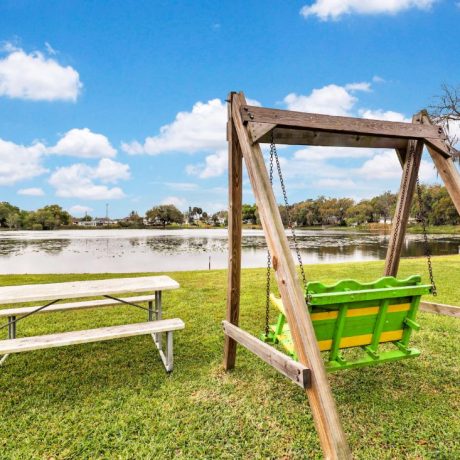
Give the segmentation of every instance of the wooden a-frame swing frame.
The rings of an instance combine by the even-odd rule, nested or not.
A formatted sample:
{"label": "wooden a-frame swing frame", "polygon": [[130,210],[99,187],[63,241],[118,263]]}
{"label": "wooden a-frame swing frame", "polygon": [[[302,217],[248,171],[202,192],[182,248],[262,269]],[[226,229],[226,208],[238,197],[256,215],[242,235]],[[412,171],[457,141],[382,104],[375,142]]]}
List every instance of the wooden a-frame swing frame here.
{"label": "wooden a-frame swing frame", "polygon": [[[423,149],[425,145],[456,208],[460,214],[460,176],[453,162],[443,129],[433,124],[425,110],[413,116],[412,123],[391,122],[278,110],[247,105],[244,93],[231,92],[229,96],[227,134],[229,149],[229,213],[228,217],[229,243],[227,314],[223,325],[225,334],[224,367],[229,370],[235,367],[237,342],[244,346],[301,386],[306,390],[324,456],[328,459],[350,459],[351,454],[333,397],[294,263],[259,143],[269,143],[273,139],[278,144],[353,147],[395,148],[403,170],[402,181],[406,176],[406,187],[399,192],[395,215],[400,215],[400,222],[393,221],[384,275],[396,276]],[[238,327],[240,300],[241,266],[243,158],[245,163],[272,261],[275,276],[290,328],[298,363]],[[444,309],[425,302],[423,310],[443,313]]]}

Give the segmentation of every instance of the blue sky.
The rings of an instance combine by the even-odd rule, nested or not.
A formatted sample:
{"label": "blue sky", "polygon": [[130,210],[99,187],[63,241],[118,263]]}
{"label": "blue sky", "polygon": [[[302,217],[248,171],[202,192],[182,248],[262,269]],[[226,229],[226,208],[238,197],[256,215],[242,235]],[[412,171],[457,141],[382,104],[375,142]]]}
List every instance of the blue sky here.
{"label": "blue sky", "polygon": [[[243,90],[254,103],[269,107],[394,120],[409,120],[412,114],[432,103],[442,83],[460,85],[460,43],[456,36],[460,19],[460,2],[443,0],[359,0],[249,1],[164,1],[110,2],[2,0],[0,10],[0,199],[30,210],[54,202],[76,214],[104,215],[107,202],[112,217],[121,217],[134,210],[142,213],[154,204],[173,203],[182,209],[197,205],[211,212],[227,207],[225,122],[226,116],[225,98],[230,90]],[[279,149],[291,202],[322,195],[361,198],[398,188],[400,169],[393,152],[382,150],[291,147]],[[427,156],[421,166],[421,181],[432,183],[438,179]],[[245,202],[254,201],[247,180],[244,185]]]}

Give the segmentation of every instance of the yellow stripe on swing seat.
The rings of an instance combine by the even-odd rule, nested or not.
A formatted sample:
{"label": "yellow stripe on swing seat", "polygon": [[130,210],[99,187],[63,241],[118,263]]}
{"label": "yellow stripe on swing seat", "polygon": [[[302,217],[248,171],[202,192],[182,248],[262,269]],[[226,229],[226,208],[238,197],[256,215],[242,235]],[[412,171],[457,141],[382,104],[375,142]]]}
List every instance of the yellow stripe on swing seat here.
{"label": "yellow stripe on swing seat", "polygon": [[[341,339],[339,348],[349,348],[359,346],[369,345],[372,340],[372,334],[366,334],[350,337],[345,337]],[[401,339],[403,334],[403,330],[382,332],[379,342],[389,342],[396,341]],[[320,351],[327,351],[331,349],[332,345],[332,340],[324,340],[318,342],[318,344]]]}
{"label": "yellow stripe on swing seat", "polygon": [[[380,307],[378,306],[371,307],[367,307],[354,309],[348,309],[346,317],[355,317],[371,315],[377,315]],[[338,316],[338,311],[328,311],[315,313],[310,314],[311,320],[316,321],[336,319]],[[392,313],[406,311],[410,310],[410,306],[409,302],[404,304],[389,305],[387,312]],[[276,297],[272,292],[270,295],[270,299],[273,305],[277,307],[280,312],[285,315],[285,310],[281,298]]]}

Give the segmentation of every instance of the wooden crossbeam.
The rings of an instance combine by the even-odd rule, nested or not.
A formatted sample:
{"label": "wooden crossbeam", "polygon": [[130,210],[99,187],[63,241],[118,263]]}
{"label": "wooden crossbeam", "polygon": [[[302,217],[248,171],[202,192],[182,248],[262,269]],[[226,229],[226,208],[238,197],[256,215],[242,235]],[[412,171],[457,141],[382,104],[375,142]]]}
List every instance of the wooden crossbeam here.
{"label": "wooden crossbeam", "polygon": [[405,139],[418,139],[433,138],[438,139],[440,135],[439,128],[435,126],[427,124],[417,124],[337,116],[324,115],[274,109],[245,105],[240,108],[241,117],[244,123],[254,122],[261,123],[270,123],[275,124],[279,127],[283,127],[332,132],[344,134],[350,134],[358,136],[363,135],[379,137],[389,137]]}
{"label": "wooden crossbeam", "polygon": [[310,369],[269,345],[265,343],[238,327],[226,321],[222,321],[224,333],[256,355],[291,380],[297,385],[306,390],[310,386],[311,378],[311,373]]}
{"label": "wooden crossbeam", "polygon": [[437,303],[427,302],[421,302],[419,307],[420,311],[432,313],[449,316],[460,318],[460,307]]}
{"label": "wooden crossbeam", "polygon": [[271,254],[277,282],[290,327],[295,349],[300,363],[312,370],[311,387],[306,390],[325,458],[330,459],[350,459],[351,455],[332,394],[323,361],[319,350],[311,320],[306,307],[305,301],[279,211],[270,183],[262,152],[258,143],[254,144],[251,139],[249,129],[245,124],[242,116],[245,112],[246,102],[243,93],[233,94],[231,99],[232,119],[246,166],[266,239]]}
{"label": "wooden crossbeam", "polygon": [[324,131],[287,128],[268,123],[249,122],[248,125],[251,132],[253,142],[266,143],[271,143],[273,129],[273,141],[278,144],[295,145],[328,146],[335,146],[361,148],[385,148],[406,149],[408,140],[404,138],[386,137],[382,137],[331,132]]}

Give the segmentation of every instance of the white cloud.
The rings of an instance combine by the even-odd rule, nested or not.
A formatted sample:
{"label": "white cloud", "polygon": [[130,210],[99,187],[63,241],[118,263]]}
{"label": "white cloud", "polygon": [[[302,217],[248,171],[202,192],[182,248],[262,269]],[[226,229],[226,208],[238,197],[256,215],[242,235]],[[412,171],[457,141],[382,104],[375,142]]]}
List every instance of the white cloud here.
{"label": "white cloud", "polygon": [[337,189],[337,188],[344,189],[355,189],[359,186],[351,179],[344,179],[324,178],[312,183],[316,187],[328,188]]}
{"label": "white cloud", "polygon": [[227,168],[228,164],[228,155],[226,150],[220,150],[214,154],[208,155],[205,159],[205,164],[201,163],[193,165],[188,165],[186,168],[186,172],[190,175],[195,175],[201,178],[206,178],[215,177],[219,176],[223,174]]}
{"label": "white cloud", "polygon": [[188,205],[188,203],[186,199],[175,196],[169,196],[163,199],[161,204],[166,205],[173,205],[177,207],[179,209],[185,209]]}
{"label": "white cloud", "polygon": [[17,182],[39,176],[47,171],[43,166],[42,161],[46,148],[42,143],[38,143],[28,146],[20,145],[0,139],[0,185],[11,185]]}
{"label": "white cloud", "polygon": [[165,184],[168,188],[179,191],[193,191],[198,189],[198,184],[194,183],[186,182],[165,182]]}
{"label": "white cloud", "polygon": [[56,55],[57,53],[57,51],[47,42],[45,42],[45,46],[46,50],[49,55]]}
{"label": "white cloud", "polygon": [[[400,179],[402,174],[402,169],[396,153],[392,150],[384,150],[365,162],[362,166],[354,172],[368,180],[385,180]],[[434,180],[436,176],[432,163],[422,159],[420,166],[419,175],[421,181],[428,182]]]}
{"label": "white cloud", "polygon": [[371,84],[368,82],[358,82],[354,83],[350,83],[345,85],[345,89],[351,91],[361,91],[370,92],[371,90]]}
{"label": "white cloud", "polygon": [[22,49],[14,47],[11,43],[7,43],[2,49],[9,54],[0,61],[0,96],[30,100],[41,100],[52,101],[57,100],[76,101],[82,87],[78,72],[70,66],[63,66],[54,59],[46,57],[40,52],[25,53]]}
{"label": "white cloud", "polygon": [[93,133],[87,128],[80,129],[74,128],[65,133],[55,146],[48,149],[48,152],[54,154],[72,156],[83,158],[104,158],[115,157],[117,152],[111,145],[107,137],[101,134]]}
{"label": "white cloud", "polygon": [[171,152],[194,153],[201,151],[210,151],[225,148],[226,142],[226,134],[227,106],[219,99],[213,99],[206,103],[198,102],[194,105],[191,112],[179,112],[172,123],[165,125],[160,128],[160,133],[156,136],[146,138],[144,144],[135,141],[129,144],[125,143],[122,144],[122,149],[129,154],[138,154],[145,153],[151,155],[156,155]]}
{"label": "white cloud", "polygon": [[129,165],[114,161],[108,158],[100,159],[98,166],[94,170],[94,177],[100,180],[105,183],[115,183],[121,180],[126,180],[130,178],[130,170]]}
{"label": "white cloud", "polygon": [[331,19],[336,20],[342,16],[348,14],[396,14],[412,8],[427,10],[438,0],[345,0],[315,0],[313,4],[303,6],[299,13],[306,18],[313,15],[324,21]]}
{"label": "white cloud", "polygon": [[246,99],[247,105],[259,107],[260,107],[263,105],[257,100],[246,97]]}
{"label": "white cloud", "polygon": [[450,128],[446,129],[447,134],[455,139],[456,139],[456,147],[460,147],[460,121],[452,121],[450,122],[449,123],[449,127]]}
{"label": "white cloud", "polygon": [[401,113],[393,111],[384,111],[380,109],[374,110],[366,109],[362,109],[358,111],[362,118],[369,119],[374,119],[379,120],[401,122],[405,122],[410,123],[411,119],[407,118]]}
{"label": "white cloud", "polygon": [[385,83],[386,81],[385,79],[377,75],[374,75],[372,79],[373,82],[376,83]]}
{"label": "white cloud", "polygon": [[114,183],[120,180],[124,180],[130,178],[129,166],[109,159],[101,159],[96,167],[91,167],[85,164],[75,164],[68,167],[57,168],[55,172],[50,176],[49,182],[56,190],[56,195],[62,197],[72,197],[84,199],[100,200],[105,199],[117,199],[122,198],[126,195],[120,187],[113,187],[111,188],[106,185],[96,184],[95,181],[99,181],[103,183]]}
{"label": "white cloud", "polygon": [[93,209],[87,206],[81,205],[75,205],[71,207],[67,210],[73,215],[82,215],[90,212],[94,210]]}
{"label": "white cloud", "polygon": [[330,159],[360,158],[367,158],[372,157],[375,153],[375,149],[367,148],[332,147],[328,147],[310,146],[294,152],[294,159],[298,160],[319,161]]}
{"label": "white cloud", "polygon": [[365,91],[370,90],[370,85],[363,83],[353,83],[344,86],[340,86],[335,84],[331,84],[318,89],[314,89],[309,95],[299,95],[295,93],[290,93],[284,98],[284,102],[288,110],[299,111],[332,115],[345,116],[350,115],[352,110],[358,99],[351,93],[358,90]]}
{"label": "white cloud", "polygon": [[16,192],[20,195],[31,196],[43,196],[45,195],[44,191],[40,188],[33,187],[31,188],[20,189]]}

